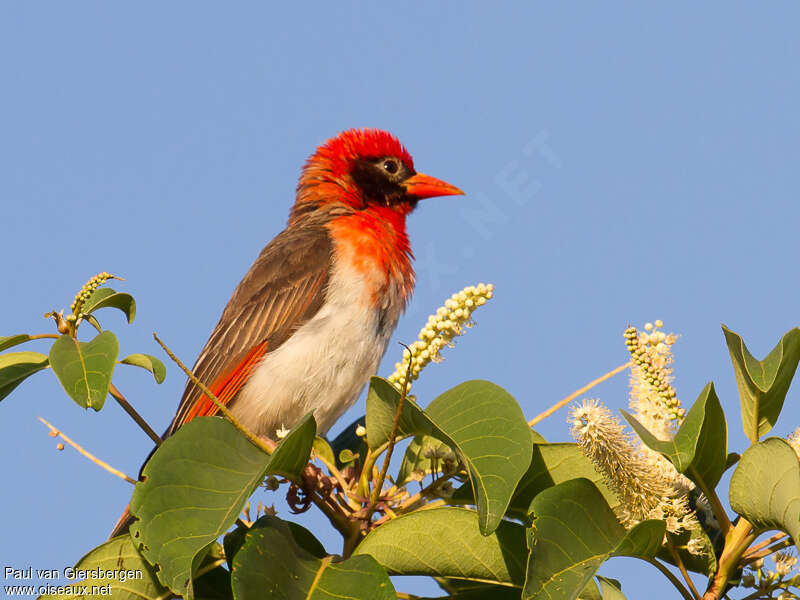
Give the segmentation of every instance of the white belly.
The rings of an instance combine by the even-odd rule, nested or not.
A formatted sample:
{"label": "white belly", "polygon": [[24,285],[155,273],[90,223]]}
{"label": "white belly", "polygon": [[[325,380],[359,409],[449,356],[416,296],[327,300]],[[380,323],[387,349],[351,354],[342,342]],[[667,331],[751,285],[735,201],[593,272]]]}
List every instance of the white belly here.
{"label": "white belly", "polygon": [[292,336],[276,349],[268,352],[232,404],[231,409],[235,416],[249,425],[257,434],[275,438],[275,430],[283,427],[290,428],[309,411],[314,410],[318,434],[326,433],[343,412],[353,404],[364,386],[376,371],[397,322],[380,325],[378,310],[365,308],[364,288],[360,277],[332,277],[325,304],[314,317],[299,328]]}

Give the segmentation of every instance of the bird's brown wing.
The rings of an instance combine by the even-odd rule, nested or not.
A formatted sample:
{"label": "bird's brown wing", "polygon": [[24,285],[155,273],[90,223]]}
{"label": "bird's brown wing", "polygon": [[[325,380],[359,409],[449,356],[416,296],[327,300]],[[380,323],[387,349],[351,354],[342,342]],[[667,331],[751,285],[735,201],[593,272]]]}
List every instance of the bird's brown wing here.
{"label": "bird's brown wing", "polygon": [[[276,349],[298,328],[314,316],[323,304],[331,267],[332,245],[327,229],[320,225],[294,226],[283,231],[266,246],[234,292],[221,317],[193,368],[193,373],[225,405],[235,397],[265,354]],[[176,414],[166,434],[171,435],[182,425],[196,416],[214,415],[218,410],[210,399],[189,380]]]}

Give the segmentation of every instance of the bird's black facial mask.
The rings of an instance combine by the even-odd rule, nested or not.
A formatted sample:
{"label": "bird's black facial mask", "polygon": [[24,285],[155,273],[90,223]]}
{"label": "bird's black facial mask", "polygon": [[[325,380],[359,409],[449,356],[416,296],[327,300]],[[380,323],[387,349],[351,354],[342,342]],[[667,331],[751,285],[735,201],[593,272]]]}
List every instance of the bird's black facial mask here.
{"label": "bird's black facial mask", "polygon": [[370,204],[389,206],[403,201],[412,203],[412,207],[416,204],[416,200],[409,200],[406,196],[405,190],[402,183],[416,173],[395,157],[384,157],[379,159],[369,160],[356,160],[350,173],[353,179],[363,193],[365,208]]}

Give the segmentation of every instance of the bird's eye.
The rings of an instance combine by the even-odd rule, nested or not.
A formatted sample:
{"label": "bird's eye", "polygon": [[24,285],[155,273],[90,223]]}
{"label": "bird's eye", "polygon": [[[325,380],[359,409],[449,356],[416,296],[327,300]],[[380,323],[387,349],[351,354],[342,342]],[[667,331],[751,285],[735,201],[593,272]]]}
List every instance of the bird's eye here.
{"label": "bird's eye", "polygon": [[394,174],[398,172],[399,167],[396,161],[392,160],[385,160],[382,165],[384,170],[390,174]]}

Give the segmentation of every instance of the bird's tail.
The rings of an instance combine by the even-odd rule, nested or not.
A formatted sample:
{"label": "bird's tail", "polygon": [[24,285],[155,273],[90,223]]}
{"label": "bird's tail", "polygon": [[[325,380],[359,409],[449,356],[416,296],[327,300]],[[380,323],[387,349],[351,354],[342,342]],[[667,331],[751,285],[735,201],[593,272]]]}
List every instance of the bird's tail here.
{"label": "bird's tail", "polygon": [[131,524],[135,521],[135,517],[132,516],[129,509],[131,505],[128,505],[116,523],[108,539],[127,533]]}

